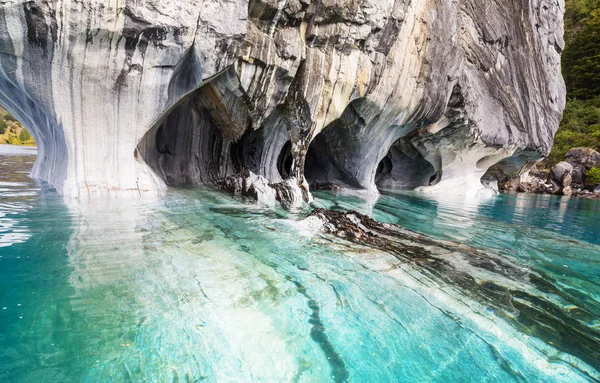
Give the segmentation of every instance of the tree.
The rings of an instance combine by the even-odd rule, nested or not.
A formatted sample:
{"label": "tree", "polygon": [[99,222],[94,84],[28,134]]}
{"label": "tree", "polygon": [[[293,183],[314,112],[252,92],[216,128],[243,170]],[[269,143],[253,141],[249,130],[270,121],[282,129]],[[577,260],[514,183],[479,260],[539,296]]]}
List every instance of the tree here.
{"label": "tree", "polygon": [[599,168],[594,167],[589,170],[585,176],[585,181],[586,185],[591,186],[595,186],[599,184],[600,184],[600,168]]}
{"label": "tree", "polygon": [[0,119],[0,134],[4,134],[6,130],[7,126],[7,122],[2,119]]}
{"label": "tree", "polygon": [[591,13],[582,29],[576,33],[570,42],[566,46],[562,57],[563,73],[567,87],[569,98],[588,99],[600,95],[600,8],[591,12]]}
{"label": "tree", "polygon": [[600,0],[566,0],[565,19],[565,46],[562,57],[562,70],[568,92],[568,99],[560,127],[555,137],[555,143],[550,154],[550,164],[561,161],[568,150],[574,147],[590,147],[600,151]]}
{"label": "tree", "polygon": [[21,142],[25,142],[30,140],[31,139],[31,135],[26,129],[22,129],[19,135],[19,139]]}

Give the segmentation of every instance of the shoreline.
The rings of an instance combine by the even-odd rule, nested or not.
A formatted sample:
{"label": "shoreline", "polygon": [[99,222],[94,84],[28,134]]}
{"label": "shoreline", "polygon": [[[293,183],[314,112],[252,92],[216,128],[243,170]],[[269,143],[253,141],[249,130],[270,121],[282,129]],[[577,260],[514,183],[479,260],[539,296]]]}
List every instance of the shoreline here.
{"label": "shoreline", "polygon": [[0,155],[29,155],[33,156],[38,154],[37,146],[22,145],[0,144]]}

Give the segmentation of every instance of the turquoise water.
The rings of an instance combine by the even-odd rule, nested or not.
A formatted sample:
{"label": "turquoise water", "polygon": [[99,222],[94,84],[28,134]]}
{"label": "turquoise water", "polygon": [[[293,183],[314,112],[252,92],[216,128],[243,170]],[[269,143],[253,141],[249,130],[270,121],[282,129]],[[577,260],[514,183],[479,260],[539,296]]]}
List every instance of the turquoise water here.
{"label": "turquoise water", "polygon": [[[575,382],[600,381],[595,360],[564,351],[564,345],[528,333],[477,300],[464,295],[446,278],[435,278],[383,251],[351,244],[319,232],[304,218],[308,212],[293,213],[261,207],[205,188],[173,190],[159,200],[68,203],[26,177],[34,157],[13,155],[0,157],[0,382],[202,382]],[[600,261],[598,202],[541,196],[507,195],[485,200],[433,199],[410,193],[385,194],[377,201],[366,202],[357,198],[318,193],[316,206],[357,210],[441,240],[452,240],[499,252],[504,257],[545,276],[559,287],[564,311],[585,312],[585,329],[592,340],[600,330],[599,287]]]}

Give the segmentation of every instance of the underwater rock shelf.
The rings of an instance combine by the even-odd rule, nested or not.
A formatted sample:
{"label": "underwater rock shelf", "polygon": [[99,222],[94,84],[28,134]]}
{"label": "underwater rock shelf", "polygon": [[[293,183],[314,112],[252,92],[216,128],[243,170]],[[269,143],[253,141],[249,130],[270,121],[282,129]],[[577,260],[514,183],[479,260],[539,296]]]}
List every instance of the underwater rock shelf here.
{"label": "underwater rock shelf", "polygon": [[[406,230],[397,225],[380,223],[356,211],[343,212],[317,208],[306,218],[317,222],[311,225],[321,228],[322,232],[370,249],[377,249],[393,256],[400,262],[416,266],[420,273],[434,283],[441,281],[457,289],[460,295],[472,299],[508,322],[522,333],[537,337],[566,353],[576,356],[597,370],[600,370],[600,329],[590,325],[596,317],[595,313],[568,303],[575,301],[568,290],[563,290],[556,281],[541,272],[506,258],[499,254],[456,242],[439,240]],[[596,381],[595,372],[589,375],[590,380]],[[582,373],[590,374],[584,367]]]}

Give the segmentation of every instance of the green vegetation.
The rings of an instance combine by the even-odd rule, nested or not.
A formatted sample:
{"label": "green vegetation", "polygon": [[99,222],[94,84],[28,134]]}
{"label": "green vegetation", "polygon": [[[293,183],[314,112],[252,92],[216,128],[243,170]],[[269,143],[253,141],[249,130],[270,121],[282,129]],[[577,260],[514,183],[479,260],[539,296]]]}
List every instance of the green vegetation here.
{"label": "green vegetation", "polygon": [[600,184],[600,168],[594,167],[593,167],[586,173],[585,177],[585,181],[586,185],[590,186],[594,186]]}
{"label": "green vegetation", "polygon": [[0,144],[25,145],[35,145],[35,143],[30,132],[23,127],[14,116],[13,116],[1,107],[0,108]]}
{"label": "green vegetation", "polygon": [[550,162],[554,164],[564,159],[565,155],[571,148],[578,147],[589,147],[600,151],[600,96],[589,100],[580,100],[576,99],[568,100],[561,125],[555,137],[554,145],[550,154]]}
{"label": "green vegetation", "polygon": [[561,161],[569,149],[576,147],[590,147],[600,151],[600,0],[567,0],[565,15],[565,47],[562,58],[563,75],[567,86],[568,98],[563,120],[555,137],[555,143],[550,156],[550,162],[555,163]]}
{"label": "green vegetation", "polygon": [[9,113],[7,111],[4,116],[4,120],[7,121],[14,122],[18,122],[18,120],[13,116]]}
{"label": "green vegetation", "polygon": [[19,136],[19,140],[24,143],[28,141],[32,138],[31,134],[24,128],[23,128],[20,133]]}

